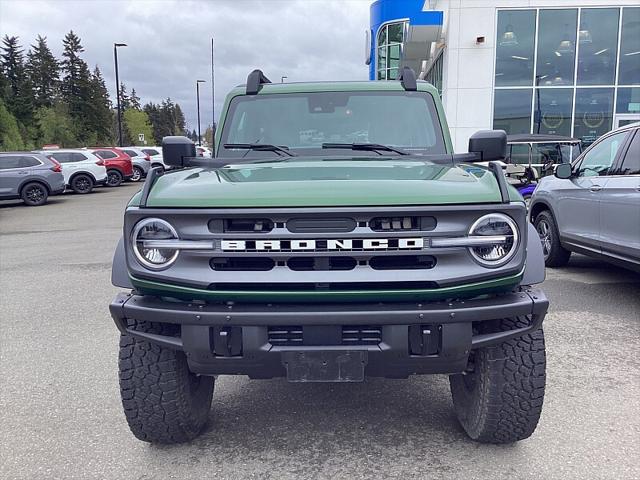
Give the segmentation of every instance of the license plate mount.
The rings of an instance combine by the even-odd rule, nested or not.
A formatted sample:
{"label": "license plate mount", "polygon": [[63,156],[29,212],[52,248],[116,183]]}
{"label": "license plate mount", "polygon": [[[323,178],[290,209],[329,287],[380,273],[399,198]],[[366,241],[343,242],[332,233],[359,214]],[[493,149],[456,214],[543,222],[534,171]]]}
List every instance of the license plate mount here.
{"label": "license plate mount", "polygon": [[287,381],[292,382],[362,382],[364,378],[364,373],[367,362],[367,351],[333,351],[296,351],[282,352],[282,362],[287,372]]}

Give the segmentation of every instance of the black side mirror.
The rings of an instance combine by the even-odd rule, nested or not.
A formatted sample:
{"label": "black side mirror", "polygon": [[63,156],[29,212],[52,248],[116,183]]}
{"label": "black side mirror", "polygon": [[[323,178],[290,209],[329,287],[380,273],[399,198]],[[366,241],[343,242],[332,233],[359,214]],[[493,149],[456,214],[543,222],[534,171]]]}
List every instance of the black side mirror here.
{"label": "black side mirror", "polygon": [[572,177],[573,173],[572,165],[567,163],[562,163],[557,166],[554,173],[555,176],[560,179],[568,179]]}
{"label": "black side mirror", "polygon": [[180,167],[188,166],[188,159],[196,156],[196,150],[195,143],[187,137],[181,136],[168,136],[163,138],[162,144],[163,160],[165,164],[174,167]]}
{"label": "black side mirror", "polygon": [[477,155],[477,161],[487,161],[502,160],[506,157],[507,147],[507,135],[505,131],[501,130],[483,130],[477,132],[470,137],[468,151]]}

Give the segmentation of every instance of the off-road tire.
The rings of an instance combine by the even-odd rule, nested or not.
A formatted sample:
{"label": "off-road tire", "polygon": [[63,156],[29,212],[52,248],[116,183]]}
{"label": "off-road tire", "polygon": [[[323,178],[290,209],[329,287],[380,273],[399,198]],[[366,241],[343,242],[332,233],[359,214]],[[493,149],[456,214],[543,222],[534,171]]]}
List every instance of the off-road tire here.
{"label": "off-road tire", "polygon": [[21,197],[24,202],[26,206],[39,206],[43,205],[47,202],[48,194],[48,190],[46,186],[39,182],[30,182],[22,187],[21,192]]}
{"label": "off-road tire", "polygon": [[[119,379],[122,402],[126,418],[131,431],[138,439],[148,442],[169,444],[190,441],[199,435],[208,420],[214,386],[214,377],[197,376],[189,371],[186,357],[183,352],[159,346],[123,333],[120,338],[119,367]],[[162,335],[177,336],[180,326],[140,321],[129,321],[129,327],[137,330]]]}
{"label": "off-road tire", "polygon": [[131,182],[139,182],[143,179],[144,175],[144,173],[143,169],[137,166],[133,166],[133,173],[130,179]]}
{"label": "off-road tire", "polygon": [[[510,443],[528,438],[534,431],[538,423],[542,409],[545,387],[545,371],[546,365],[544,335],[541,328],[532,333],[496,345],[473,350],[470,356],[470,371],[465,374],[456,374],[449,377],[454,407],[458,420],[468,435],[474,440],[485,443],[501,444]],[[479,334],[513,329],[528,326],[529,320],[525,317],[498,320],[483,327]]]}
{"label": "off-road tire", "polygon": [[546,267],[561,267],[567,265],[571,256],[571,252],[562,247],[559,236],[557,225],[551,212],[544,210],[537,215],[534,221],[534,225],[542,243],[544,259]]}
{"label": "off-road tire", "polygon": [[117,187],[121,185],[124,180],[124,177],[121,172],[115,169],[107,170],[107,177],[106,186],[111,187]]}
{"label": "off-road tire", "polygon": [[94,186],[94,182],[92,178],[88,175],[84,174],[78,174],[71,179],[70,186],[73,191],[78,194],[88,194],[93,190]]}

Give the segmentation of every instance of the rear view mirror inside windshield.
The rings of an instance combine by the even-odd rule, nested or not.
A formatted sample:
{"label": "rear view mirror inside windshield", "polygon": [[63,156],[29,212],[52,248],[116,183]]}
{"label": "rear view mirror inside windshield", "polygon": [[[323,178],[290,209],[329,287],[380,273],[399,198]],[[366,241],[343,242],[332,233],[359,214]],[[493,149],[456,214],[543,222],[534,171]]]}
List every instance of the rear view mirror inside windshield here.
{"label": "rear view mirror inside windshield", "polygon": [[316,94],[308,96],[308,107],[310,113],[335,113],[335,107],[344,107],[347,105],[349,98],[349,92],[329,92],[331,93]]}

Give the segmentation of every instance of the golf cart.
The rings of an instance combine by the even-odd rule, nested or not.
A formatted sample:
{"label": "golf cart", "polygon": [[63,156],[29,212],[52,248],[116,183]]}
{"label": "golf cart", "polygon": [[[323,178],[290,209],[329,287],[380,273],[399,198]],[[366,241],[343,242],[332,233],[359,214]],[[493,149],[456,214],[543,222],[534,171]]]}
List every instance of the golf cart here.
{"label": "golf cart", "polygon": [[538,180],[542,177],[553,173],[556,166],[562,163],[569,163],[579,155],[582,151],[580,139],[556,135],[544,134],[516,134],[507,136],[507,155],[505,167],[505,173],[509,182],[517,188],[524,198],[527,204],[536,186]]}

